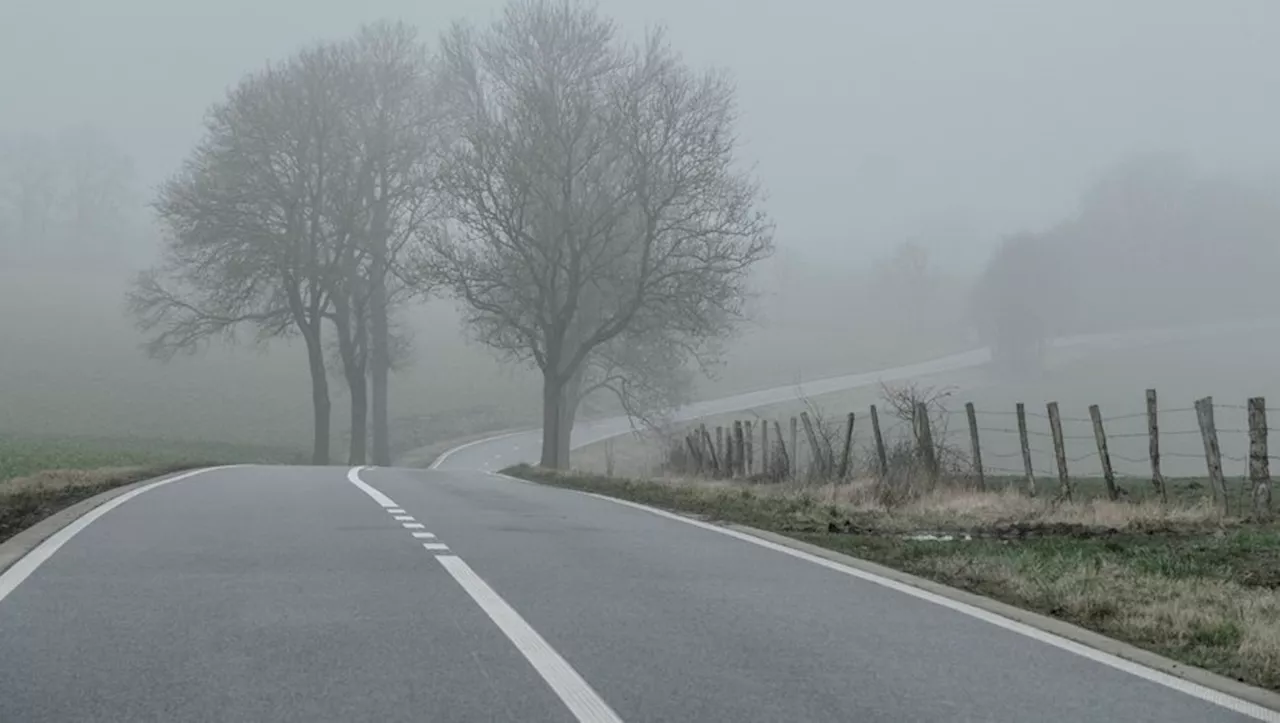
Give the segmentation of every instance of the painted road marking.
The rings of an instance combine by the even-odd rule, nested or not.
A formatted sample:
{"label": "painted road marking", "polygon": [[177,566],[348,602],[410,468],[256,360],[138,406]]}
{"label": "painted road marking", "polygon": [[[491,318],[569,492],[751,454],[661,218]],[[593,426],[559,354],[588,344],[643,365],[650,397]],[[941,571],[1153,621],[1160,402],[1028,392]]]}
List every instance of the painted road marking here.
{"label": "painted road marking", "polygon": [[[534,629],[460,558],[452,554],[438,554],[434,556],[508,638],[550,687],[580,723],[623,723],[618,716],[590,686]],[[385,508],[402,509],[384,495],[358,478],[361,466],[349,470],[348,479]],[[439,542],[427,542],[422,545],[429,552],[449,551],[448,545]],[[415,538],[434,539],[434,534],[425,531],[411,533]],[[404,528],[423,529],[423,524],[404,522]]]}
{"label": "painted road marking", "polygon": [[363,482],[360,478],[358,474],[363,467],[354,467],[349,470],[347,476],[348,480],[358,488],[369,496],[377,503],[384,508],[400,508],[397,504],[384,494]]}
{"label": "painted road marking", "polygon": [[391,514],[405,514],[405,510],[398,508],[389,508],[385,510]]}
{"label": "painted road marking", "polygon": [[[1280,723],[1280,713],[1235,696],[1162,672],[983,609],[879,575],[748,534],[641,504],[590,492],[580,492],[586,495],[646,512],[730,537],[822,566],[828,569],[873,583],[952,610],[1121,671],[1266,723]],[[494,476],[526,484],[533,483],[498,473],[489,473]]]}
{"label": "painted road marking", "polygon": [[518,649],[581,723],[623,723],[619,717],[575,670],[504,600],[458,556],[437,554],[436,558]]}
{"label": "painted road marking", "polygon": [[12,565],[0,575],[0,602],[4,599],[59,549],[93,522],[117,507],[138,496],[155,488],[213,471],[241,467],[245,465],[228,465],[193,470],[147,484],[113,498],[81,516],[42,542]]}
{"label": "painted road marking", "polygon": [[425,525],[415,522],[405,522],[401,525],[406,529],[415,529],[420,530],[425,528]]}
{"label": "painted road marking", "polygon": [[399,521],[414,521],[414,517],[409,515],[398,515],[394,517],[394,520]]}
{"label": "painted road marking", "polygon": [[454,454],[474,446],[487,443],[517,435],[528,433],[527,431],[519,430],[477,440],[460,445],[446,451],[434,460],[428,469],[436,469],[450,457]]}

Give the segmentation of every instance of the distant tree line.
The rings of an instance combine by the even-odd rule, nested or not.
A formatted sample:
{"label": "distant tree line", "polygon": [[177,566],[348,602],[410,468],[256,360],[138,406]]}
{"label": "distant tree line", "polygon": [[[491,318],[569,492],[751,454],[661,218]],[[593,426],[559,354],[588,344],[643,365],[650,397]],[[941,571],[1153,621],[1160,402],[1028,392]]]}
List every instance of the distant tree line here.
{"label": "distant tree line", "polygon": [[29,133],[0,136],[0,264],[8,268],[69,267],[101,269],[105,266],[137,264],[148,255],[153,237],[147,234],[145,220],[138,212],[140,206],[132,162],[128,155],[107,137],[88,128],[69,128],[53,133]]}
{"label": "distant tree line", "polygon": [[682,400],[694,368],[714,362],[744,314],[749,270],[772,251],[772,225],[760,209],[759,186],[736,164],[734,89],[723,73],[690,70],[659,31],[637,44],[622,41],[614,24],[584,3],[517,0],[488,28],[455,24],[431,48],[405,23],[370,24],[349,39],[321,42],[245,77],[209,113],[203,139],[154,200],[165,238],[163,263],[140,274],[128,299],[154,355],[166,359],[249,329],[257,341],[300,336],[307,351],[314,416],[313,463],[330,462],[330,394],[326,369],[335,353],[352,400],[349,463],[389,464],[388,373],[407,353],[408,341],[394,333],[396,309],[437,292],[459,300],[473,335],[508,359],[534,365],[543,374],[543,466],[568,465],[569,435],[581,399],[597,390],[612,393],[636,419],[648,419]]}
{"label": "distant tree line", "polygon": [[1280,277],[1280,195],[1230,177],[1207,173],[1177,155],[1151,154],[1126,159],[1105,173],[1082,197],[1075,214],[1043,232],[1018,234],[1002,241],[974,286],[973,313],[984,338],[996,350],[997,362],[1011,370],[1031,371],[1038,367],[1040,347],[1052,336],[1223,321],[1274,316],[1276,280]]}

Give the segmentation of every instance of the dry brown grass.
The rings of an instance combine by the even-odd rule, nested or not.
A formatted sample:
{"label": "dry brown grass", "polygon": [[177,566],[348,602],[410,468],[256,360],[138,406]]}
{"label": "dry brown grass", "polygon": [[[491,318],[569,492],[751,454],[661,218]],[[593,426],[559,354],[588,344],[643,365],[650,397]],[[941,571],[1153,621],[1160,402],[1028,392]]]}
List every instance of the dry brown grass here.
{"label": "dry brown grass", "polygon": [[652,480],[660,484],[686,487],[716,495],[728,490],[748,490],[752,495],[783,500],[807,500],[848,512],[886,532],[909,532],[942,529],[985,530],[1011,525],[1034,526],[1056,526],[1125,532],[1159,529],[1196,528],[1233,524],[1240,520],[1222,515],[1208,499],[1164,504],[1151,500],[1135,502],[1092,499],[1059,502],[1047,497],[1032,498],[1017,490],[981,491],[959,486],[944,486],[899,504],[884,504],[875,479],[864,479],[842,484],[754,484],[738,481],[675,477],[663,477]]}
{"label": "dry brown grass", "polygon": [[64,470],[46,470],[30,475],[0,482],[0,497],[9,496],[21,493],[42,492],[50,492],[81,488],[95,488],[109,485],[124,480],[132,481],[146,477],[152,473],[163,474],[163,468],[140,466],[121,466],[81,470],[74,469]]}
{"label": "dry brown grass", "polygon": [[1185,660],[1273,688],[1280,686],[1280,592],[1274,589],[1245,586],[1232,581],[1198,576],[1174,577],[1143,572],[1130,565],[1106,561],[1096,564],[1084,556],[1073,564],[1046,564],[1039,554],[926,556],[912,563],[913,572],[941,580],[970,582],[974,587],[1017,602]]}

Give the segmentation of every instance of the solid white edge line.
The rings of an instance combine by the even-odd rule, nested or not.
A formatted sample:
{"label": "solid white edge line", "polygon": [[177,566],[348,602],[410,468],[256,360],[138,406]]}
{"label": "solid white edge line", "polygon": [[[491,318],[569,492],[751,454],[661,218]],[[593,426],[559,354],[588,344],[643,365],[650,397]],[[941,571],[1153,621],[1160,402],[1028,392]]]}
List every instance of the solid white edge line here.
{"label": "solid white edge line", "polygon": [[456,453],[474,446],[499,440],[537,430],[517,430],[469,442],[447,450],[440,455],[429,465],[427,469],[434,470],[451,456]]}
{"label": "solid white edge line", "polygon": [[622,723],[621,719],[575,670],[503,599],[458,556],[437,554],[436,558],[524,656],[580,723]]}
{"label": "solid white edge line", "polygon": [[[595,493],[570,490],[585,495],[704,529],[803,560],[947,608],[1143,679],[1266,723],[1280,723],[1280,712],[1222,692],[1148,667],[977,607],[891,579],[745,533],[642,504]],[[499,473],[488,472],[493,476],[533,486],[538,483]]]}
{"label": "solid white edge line", "polygon": [[586,495],[643,511],[731,537],[825,567],[961,613],[1158,684],[1266,723],[1280,723],[1280,713],[1253,703],[1184,679],[1173,676],[968,604],[866,571],[732,529],[726,528],[645,505],[590,492],[581,492]]}
{"label": "solid white edge line", "polygon": [[351,468],[348,472],[347,477],[350,482],[373,499],[377,503],[384,508],[399,508],[401,507],[384,494],[361,480],[358,473],[366,467],[357,466]]}
{"label": "solid white edge line", "polygon": [[95,521],[122,504],[152,489],[209,472],[240,467],[245,465],[225,465],[191,470],[147,484],[113,498],[82,515],[46,539],[26,554],[0,575],[0,601],[2,601],[56,552],[64,545]]}

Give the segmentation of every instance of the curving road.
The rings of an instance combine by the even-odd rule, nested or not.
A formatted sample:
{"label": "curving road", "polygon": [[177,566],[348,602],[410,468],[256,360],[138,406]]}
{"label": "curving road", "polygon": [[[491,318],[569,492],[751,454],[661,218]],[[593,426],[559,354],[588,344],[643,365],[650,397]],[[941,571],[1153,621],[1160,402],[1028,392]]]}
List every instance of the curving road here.
{"label": "curving road", "polygon": [[[206,470],[161,480],[110,501],[51,538],[0,576],[0,723],[274,721],[519,721],[771,723],[1017,721],[1209,723],[1280,720],[1280,715],[899,584],[706,524],[588,495],[514,481],[465,466],[528,458],[537,448],[519,434],[457,450],[432,470],[244,466]],[[762,403],[762,392],[717,403],[725,410]],[[977,357],[958,356],[923,367],[939,371]],[[583,430],[578,442],[610,431],[607,422]],[[844,378],[873,383],[883,374]]]}

